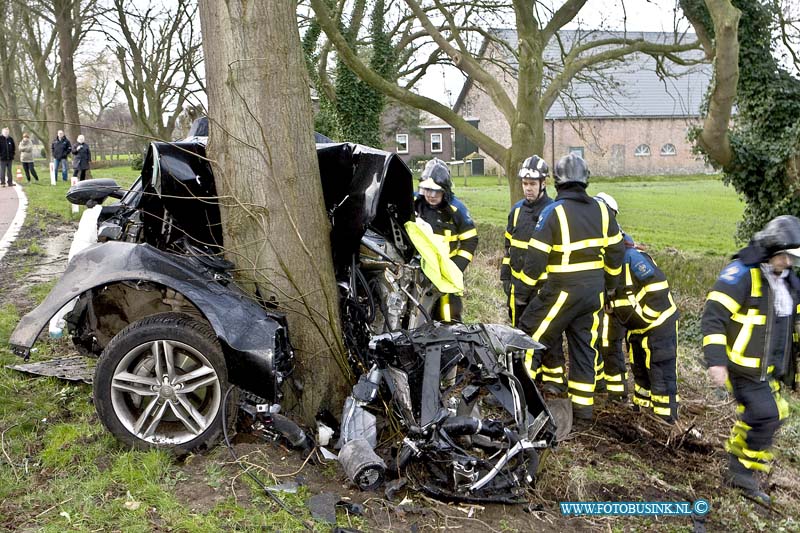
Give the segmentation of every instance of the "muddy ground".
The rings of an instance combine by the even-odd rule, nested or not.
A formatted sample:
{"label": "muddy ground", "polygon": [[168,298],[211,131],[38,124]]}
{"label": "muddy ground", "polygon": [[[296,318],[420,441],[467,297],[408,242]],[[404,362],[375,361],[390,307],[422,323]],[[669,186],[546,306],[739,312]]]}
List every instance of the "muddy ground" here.
{"label": "muddy ground", "polygon": [[[316,452],[310,457],[243,432],[234,436],[232,445],[241,463],[269,484],[293,482],[306,486],[310,494],[331,493],[338,499],[363,504],[370,531],[416,531],[451,528],[466,531],[695,531],[728,529],[714,512],[712,500],[725,490],[720,483],[724,454],[721,444],[733,419],[716,413],[731,413],[727,398],[710,401],[691,382],[682,385],[682,420],[673,427],[632,409],[630,405],[607,404],[602,397],[598,401],[596,422],[589,430],[572,435],[543,460],[536,490],[531,491],[527,505],[461,505],[437,501],[413,489],[412,482],[389,499],[382,489],[374,492],[360,492],[349,483],[336,463],[321,463]],[[73,225],[65,225],[38,213],[31,214],[38,219],[24,227],[17,244],[6,257],[7,266],[0,270],[0,299],[14,302],[22,314],[34,306],[28,289],[34,284],[48,281],[64,271]],[[189,508],[200,512],[233,495],[241,506],[250,506],[250,487],[242,482],[243,472],[222,446],[205,455],[191,456],[178,464],[186,475],[176,489],[178,498]],[[706,518],[676,517],[651,518],[619,517],[570,518],[561,515],[558,501],[651,501],[692,502],[700,498],[712,501],[712,511]],[[799,482],[784,472],[769,480],[779,499],[800,499]],[[209,461],[222,465],[224,483],[208,479]],[[21,282],[14,279],[13,273],[27,264],[34,266]],[[761,516],[769,517],[769,511],[747,503]],[[72,353],[69,345],[64,341],[61,355]],[[157,521],[151,524],[156,531],[162,529]],[[26,243],[36,243],[34,254]]]}

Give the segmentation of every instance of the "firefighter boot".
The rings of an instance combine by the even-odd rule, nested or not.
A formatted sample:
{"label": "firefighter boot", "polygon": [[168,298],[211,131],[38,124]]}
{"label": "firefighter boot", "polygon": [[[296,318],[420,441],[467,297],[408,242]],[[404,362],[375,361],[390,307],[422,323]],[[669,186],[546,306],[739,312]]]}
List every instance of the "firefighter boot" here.
{"label": "firefighter boot", "polygon": [[725,480],[729,486],[736,488],[743,492],[745,496],[759,503],[769,506],[771,502],[771,497],[762,490],[752,470],[746,468],[735,455],[729,454],[729,463],[727,472],[725,474]]}

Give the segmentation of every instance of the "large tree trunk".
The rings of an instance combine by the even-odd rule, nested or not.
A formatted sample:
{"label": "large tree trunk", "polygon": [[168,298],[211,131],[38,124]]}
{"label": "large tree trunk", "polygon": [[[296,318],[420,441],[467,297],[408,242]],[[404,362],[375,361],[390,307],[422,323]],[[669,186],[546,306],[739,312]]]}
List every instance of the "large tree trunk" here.
{"label": "large tree trunk", "polygon": [[[705,28],[697,0],[681,0],[680,4],[686,16],[702,39],[708,58],[713,57],[715,71],[708,106],[708,111],[704,119],[703,126],[696,140],[708,157],[722,168],[726,168],[734,159],[728,131],[736,96],[739,77],[739,53],[738,28],[741,12],[728,0],[705,0],[705,5],[712,19],[713,28]],[[714,38],[713,44],[709,38],[709,29],[713,30]]]}
{"label": "large tree trunk", "polygon": [[[77,101],[77,81],[75,73],[73,59],[78,45],[76,36],[80,34],[80,0],[54,0],[54,11],[56,15],[56,30],[58,34],[59,43],[60,77],[66,136],[73,144],[80,133],[80,120]],[[78,11],[78,17],[74,16]]]}
{"label": "large tree trunk", "polygon": [[213,162],[221,203],[226,255],[237,264],[240,278],[250,287],[257,287],[262,297],[275,301],[287,316],[298,365],[295,376],[303,381],[300,410],[305,421],[310,423],[321,406],[338,413],[347,388],[342,369],[346,367],[338,314],[338,299],[331,256],[329,232],[313,138],[313,122],[308,79],[304,66],[296,20],[295,0],[274,0],[266,4],[241,0],[201,0],[200,9],[206,65],[210,126],[209,155]]}

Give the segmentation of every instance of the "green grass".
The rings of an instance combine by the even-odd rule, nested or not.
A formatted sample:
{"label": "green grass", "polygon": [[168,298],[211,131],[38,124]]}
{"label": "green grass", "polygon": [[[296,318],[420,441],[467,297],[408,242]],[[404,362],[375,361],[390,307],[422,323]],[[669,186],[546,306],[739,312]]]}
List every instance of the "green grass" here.
{"label": "green grass", "polygon": [[[70,186],[70,181],[64,182],[59,178],[55,186],[50,185],[49,179],[44,174],[40,176],[40,181],[29,184],[24,184],[24,191],[32,208],[38,208],[56,216],[63,221],[78,221],[81,213],[73,213],[71,204],[64,198]],[[105,168],[92,170],[92,178],[114,178],[122,187],[129,187],[139,175],[141,171],[136,171],[127,166]]]}
{"label": "green grass", "polygon": [[[620,209],[618,220],[623,229],[637,241],[659,249],[672,248],[685,252],[716,255],[729,254],[737,249],[734,237],[736,224],[741,218],[744,206],[733,189],[724,186],[718,178],[711,176],[692,176],[659,180],[653,182],[622,180],[592,180],[588,189],[589,195],[604,192],[612,195],[618,202]],[[469,186],[465,187],[456,180],[455,193],[467,205],[475,222],[497,226],[501,232],[506,225],[509,208],[509,198],[507,185],[497,185],[496,178],[469,178]],[[556,191],[550,185],[549,192],[553,197]]]}

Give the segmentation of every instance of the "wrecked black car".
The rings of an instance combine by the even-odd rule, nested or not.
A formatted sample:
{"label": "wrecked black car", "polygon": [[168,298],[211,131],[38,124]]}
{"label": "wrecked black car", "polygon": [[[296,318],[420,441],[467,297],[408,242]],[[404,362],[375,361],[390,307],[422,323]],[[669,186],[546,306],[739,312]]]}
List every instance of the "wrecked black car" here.
{"label": "wrecked black car", "polygon": [[[94,403],[101,422],[121,441],[134,447],[165,447],[180,453],[207,448],[218,441],[235,416],[239,402],[251,404],[249,411],[275,417],[294,365],[291,338],[284,316],[237,286],[231,273],[233,265],[222,258],[223,241],[213,173],[205,155],[206,136],[196,136],[174,143],[150,143],[141,176],[128,191],[111,180],[89,180],[70,188],[68,200],[95,209],[97,242],[74,256],[46,299],[22,319],[9,339],[15,352],[26,358],[50,319],[61,312],[72,341],[81,353],[98,358],[93,384]],[[342,324],[353,370],[360,377],[344,407],[339,432],[339,460],[350,478],[361,488],[375,488],[386,475],[407,475],[433,495],[464,500],[517,501],[533,481],[543,453],[570,429],[569,410],[545,404],[521,363],[525,350],[537,347],[524,333],[504,326],[431,323],[429,310],[440,294],[425,275],[426,263],[418,254],[418,232],[407,231],[414,222],[412,173],[395,154],[349,143],[316,144],[325,203],[331,217],[333,260],[341,294]],[[388,463],[376,454],[379,428],[375,416],[402,430],[385,452],[394,458]],[[295,442],[304,441],[296,426],[288,426]],[[117,202],[100,206],[109,196]]]}

